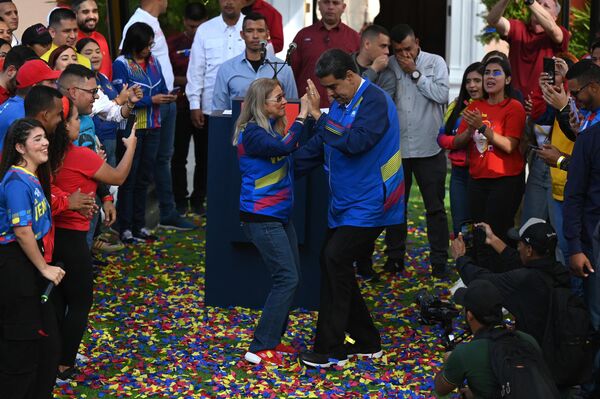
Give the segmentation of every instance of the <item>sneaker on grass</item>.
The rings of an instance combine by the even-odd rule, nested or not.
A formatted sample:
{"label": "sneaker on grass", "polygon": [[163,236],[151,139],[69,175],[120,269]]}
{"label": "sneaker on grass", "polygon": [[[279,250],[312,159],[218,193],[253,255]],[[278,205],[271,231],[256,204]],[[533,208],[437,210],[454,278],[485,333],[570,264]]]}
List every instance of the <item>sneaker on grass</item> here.
{"label": "sneaker on grass", "polygon": [[190,231],[195,229],[196,227],[194,224],[178,215],[174,215],[166,219],[160,221],[158,228],[175,230],[182,231]]}
{"label": "sneaker on grass", "polygon": [[145,242],[145,243],[157,241],[158,237],[150,232],[150,230],[144,227],[137,231],[133,233],[133,237],[136,241],[141,242]]}

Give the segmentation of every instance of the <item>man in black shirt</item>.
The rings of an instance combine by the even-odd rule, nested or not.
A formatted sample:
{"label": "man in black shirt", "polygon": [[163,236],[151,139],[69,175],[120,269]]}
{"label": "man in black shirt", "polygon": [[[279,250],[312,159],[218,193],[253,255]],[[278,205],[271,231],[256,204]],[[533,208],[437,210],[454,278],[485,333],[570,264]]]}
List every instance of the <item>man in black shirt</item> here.
{"label": "man in black shirt", "polygon": [[549,282],[556,286],[569,286],[569,275],[567,269],[555,260],[556,234],[550,225],[541,219],[531,218],[517,231],[512,228],[509,232],[510,239],[518,240],[517,250],[510,248],[495,235],[487,224],[483,223],[475,225],[485,230],[486,238],[485,242],[500,254],[505,272],[495,273],[474,264],[472,259],[465,255],[465,244],[461,235],[452,242],[451,253],[456,262],[458,271],[463,282],[468,286],[473,280],[484,279],[490,281],[499,291],[503,299],[503,306],[515,317],[517,329],[531,335],[541,344],[549,311],[548,307],[551,292]]}

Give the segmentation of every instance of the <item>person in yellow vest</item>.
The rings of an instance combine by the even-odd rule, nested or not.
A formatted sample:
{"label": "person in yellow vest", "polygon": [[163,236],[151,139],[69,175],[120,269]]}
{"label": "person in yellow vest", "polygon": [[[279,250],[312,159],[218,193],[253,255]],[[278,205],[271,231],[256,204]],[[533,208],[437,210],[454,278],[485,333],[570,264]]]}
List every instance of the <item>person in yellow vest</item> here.
{"label": "person in yellow vest", "polygon": [[[50,56],[57,47],[64,45],[70,46],[74,48],[77,40],[78,31],[78,27],[75,13],[71,10],[67,8],[59,8],[52,10],[49,16],[49,22],[48,31],[52,38],[52,44],[49,50],[40,57],[45,61],[48,62]],[[89,59],[81,54],[77,53],[77,57],[78,63],[90,69],[91,69],[91,64]]]}

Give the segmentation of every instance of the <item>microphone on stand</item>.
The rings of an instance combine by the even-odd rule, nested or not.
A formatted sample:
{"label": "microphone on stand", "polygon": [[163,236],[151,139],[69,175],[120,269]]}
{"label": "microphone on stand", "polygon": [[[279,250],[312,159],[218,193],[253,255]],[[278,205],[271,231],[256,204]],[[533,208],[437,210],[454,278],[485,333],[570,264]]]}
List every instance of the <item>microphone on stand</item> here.
{"label": "microphone on stand", "polygon": [[286,55],[285,60],[285,64],[290,65],[291,61],[291,56],[293,52],[297,49],[297,45],[295,42],[291,42],[289,46]]}
{"label": "microphone on stand", "polygon": [[260,60],[262,65],[265,61],[267,52],[266,48],[268,43],[267,41],[263,39],[264,40],[260,40],[260,52],[261,56]]}

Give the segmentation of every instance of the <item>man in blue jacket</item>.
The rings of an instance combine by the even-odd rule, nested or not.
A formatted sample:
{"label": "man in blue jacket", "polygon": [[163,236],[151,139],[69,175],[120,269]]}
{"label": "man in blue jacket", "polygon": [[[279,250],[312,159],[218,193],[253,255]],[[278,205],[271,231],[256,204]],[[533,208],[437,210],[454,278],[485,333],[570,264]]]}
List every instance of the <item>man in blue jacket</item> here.
{"label": "man in blue jacket", "polygon": [[327,92],[332,104],[329,113],[321,113],[319,93],[311,80],[307,81],[307,95],[310,101],[310,114],[315,120],[312,139],[294,154],[296,175],[300,176],[317,166],[324,165],[329,176],[330,194],[328,217],[328,228],[321,258],[321,282],[320,303],[314,351],[302,353],[299,358],[304,365],[315,367],[328,367],[333,364],[344,365],[350,356],[377,358],[382,356],[380,336],[362,296],[353,270],[353,261],[369,251],[385,226],[404,223],[404,179],[401,161],[399,123],[395,106],[390,96],[381,89],[361,77],[351,56],[339,49],[331,49],[321,55],[316,66],[316,75]]}

